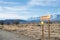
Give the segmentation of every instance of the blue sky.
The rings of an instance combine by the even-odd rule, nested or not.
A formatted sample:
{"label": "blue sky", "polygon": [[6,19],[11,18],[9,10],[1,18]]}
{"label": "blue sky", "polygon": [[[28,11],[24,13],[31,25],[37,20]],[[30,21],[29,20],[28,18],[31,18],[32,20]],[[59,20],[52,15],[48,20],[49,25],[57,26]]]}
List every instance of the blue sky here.
{"label": "blue sky", "polygon": [[0,0],[0,19],[27,19],[31,17],[36,17],[44,15],[53,14],[60,14],[60,0]]}

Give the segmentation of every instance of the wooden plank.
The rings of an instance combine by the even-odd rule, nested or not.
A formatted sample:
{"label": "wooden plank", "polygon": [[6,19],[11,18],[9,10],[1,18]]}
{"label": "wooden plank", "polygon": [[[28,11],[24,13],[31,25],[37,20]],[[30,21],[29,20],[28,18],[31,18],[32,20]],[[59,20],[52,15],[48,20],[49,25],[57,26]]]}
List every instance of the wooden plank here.
{"label": "wooden plank", "polygon": [[43,20],[50,20],[50,16],[41,16],[40,19]]}

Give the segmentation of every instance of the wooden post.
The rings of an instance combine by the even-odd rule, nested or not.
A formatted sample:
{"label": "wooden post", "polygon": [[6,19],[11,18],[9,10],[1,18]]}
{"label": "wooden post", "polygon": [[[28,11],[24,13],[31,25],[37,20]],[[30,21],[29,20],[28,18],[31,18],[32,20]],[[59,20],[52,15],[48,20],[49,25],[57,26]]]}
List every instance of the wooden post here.
{"label": "wooden post", "polygon": [[44,40],[44,25],[42,25],[42,40]]}
{"label": "wooden post", "polygon": [[50,40],[50,20],[48,20],[48,36],[49,38],[48,39]]}
{"label": "wooden post", "polygon": [[44,24],[42,20],[41,24],[42,30],[42,40],[44,40],[44,25],[42,24]]}

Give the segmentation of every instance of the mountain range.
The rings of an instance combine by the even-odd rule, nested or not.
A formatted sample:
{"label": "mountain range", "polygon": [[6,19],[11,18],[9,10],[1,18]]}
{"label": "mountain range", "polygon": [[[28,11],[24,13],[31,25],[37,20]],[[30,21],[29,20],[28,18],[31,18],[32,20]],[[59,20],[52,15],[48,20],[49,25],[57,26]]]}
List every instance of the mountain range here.
{"label": "mountain range", "polygon": [[[51,15],[50,21],[53,22],[60,22],[60,14],[53,14],[55,15]],[[41,22],[40,17],[32,17],[28,19],[30,22],[40,22],[40,20]],[[46,20],[45,19],[45,21],[46,21]]]}
{"label": "mountain range", "polygon": [[26,20],[18,19],[8,19],[4,20],[0,20],[0,23],[4,22],[2,23],[6,24],[10,24],[19,23],[23,24],[21,23],[27,23],[27,21]]}
{"label": "mountain range", "polygon": [[[40,22],[40,20],[41,22],[40,17],[32,17],[26,20],[20,19],[12,19],[0,20],[0,23],[4,22],[2,23],[6,24],[9,23],[13,24],[14,22],[25,23],[36,22]],[[53,22],[60,22],[60,15],[58,14],[54,14],[56,15],[51,15],[50,21]]]}

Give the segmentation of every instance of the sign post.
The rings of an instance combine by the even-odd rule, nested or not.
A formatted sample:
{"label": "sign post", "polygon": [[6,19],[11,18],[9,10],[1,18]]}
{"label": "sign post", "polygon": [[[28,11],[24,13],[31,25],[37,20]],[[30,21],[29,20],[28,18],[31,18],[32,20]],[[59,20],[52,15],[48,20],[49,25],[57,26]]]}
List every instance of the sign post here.
{"label": "sign post", "polygon": [[[41,20],[48,20],[48,36],[49,40],[50,40],[50,15],[46,15],[48,16],[43,16],[42,15]],[[44,40],[44,26],[42,24],[42,39]]]}
{"label": "sign post", "polygon": [[42,26],[42,39],[44,40],[44,23],[45,22],[41,21],[41,26],[42,24],[41,28]]}
{"label": "sign post", "polygon": [[50,40],[50,20],[48,20],[48,30],[49,40]]}

